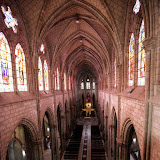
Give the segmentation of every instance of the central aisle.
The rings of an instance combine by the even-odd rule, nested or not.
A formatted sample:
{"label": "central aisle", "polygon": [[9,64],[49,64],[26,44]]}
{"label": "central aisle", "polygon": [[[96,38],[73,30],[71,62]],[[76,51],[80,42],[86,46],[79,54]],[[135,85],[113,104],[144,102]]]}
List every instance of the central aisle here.
{"label": "central aisle", "polygon": [[67,160],[106,160],[106,157],[104,148],[103,141],[101,137],[99,128],[98,124],[98,120],[97,117],[91,117],[93,118],[87,117],[80,117],[77,121],[77,125],[69,142],[63,157],[62,159]]}

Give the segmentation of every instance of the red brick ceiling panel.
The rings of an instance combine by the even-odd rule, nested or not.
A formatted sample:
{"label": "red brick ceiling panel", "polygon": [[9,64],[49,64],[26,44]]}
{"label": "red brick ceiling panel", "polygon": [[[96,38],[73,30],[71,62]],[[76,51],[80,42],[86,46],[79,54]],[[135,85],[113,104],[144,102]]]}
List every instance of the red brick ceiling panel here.
{"label": "red brick ceiling panel", "polygon": [[[89,39],[83,38],[82,43],[81,40],[79,37],[71,41],[66,45],[64,47],[61,51],[62,54],[64,58],[68,58],[66,57],[69,56],[70,52],[71,53],[77,48],[81,46],[86,46],[90,48],[96,52],[99,53],[103,52],[102,51],[99,47],[98,44],[95,43]],[[102,49],[102,46],[101,47]]]}
{"label": "red brick ceiling panel", "polygon": [[[76,71],[76,73],[79,73],[73,76],[76,77],[76,81],[79,82],[82,80],[82,76],[83,78],[86,74],[91,75],[92,75],[92,76],[95,80],[98,79],[98,73],[97,73],[94,71],[93,71],[92,67],[91,69],[89,65],[85,65],[81,66],[81,69]],[[79,66],[78,68],[80,68]]]}
{"label": "red brick ceiling panel", "polygon": [[[81,47],[85,47],[86,46],[90,48],[93,50],[93,51],[97,52],[96,48],[92,45],[89,46],[91,47],[89,47],[88,43],[89,44],[88,42],[85,43],[85,40],[83,40],[82,44],[79,39],[77,40],[75,40],[73,44],[73,40],[71,43],[73,45],[69,45],[69,44],[64,47],[62,51],[63,55],[62,53],[63,61],[64,63],[66,59],[66,58],[78,48]],[[86,45],[85,46],[86,43],[88,44]]]}
{"label": "red brick ceiling panel", "polygon": [[43,5],[43,1],[41,0],[16,0],[16,1],[21,13],[24,20],[24,21],[27,31],[30,42],[31,44],[33,41],[33,39],[35,35],[36,27],[40,13]]}
{"label": "red brick ceiling panel", "polygon": [[107,0],[106,2],[108,6],[113,17],[116,24],[116,25],[120,39],[121,44],[123,44],[124,40],[124,31],[126,18],[125,14],[126,15],[128,3],[128,0]]}
{"label": "red brick ceiling panel", "polygon": [[68,21],[66,21],[62,23],[64,24],[63,25],[59,24],[56,25],[58,26],[54,28],[53,32],[48,33],[48,34],[45,39],[49,52],[51,54],[51,58],[53,55],[53,51],[54,53],[55,48],[60,36],[61,35],[63,30],[64,30],[65,26],[68,25]]}
{"label": "red brick ceiling panel", "polygon": [[101,69],[97,68],[96,68],[95,64],[94,66],[92,62],[88,61],[82,61],[78,63],[72,68],[70,68],[74,71],[73,74],[75,77],[78,77],[82,72],[85,73],[87,72],[90,73],[96,77],[99,77],[97,76],[101,73],[97,72]]}
{"label": "red brick ceiling panel", "polygon": [[[48,37],[50,36],[51,38],[49,39],[53,39],[53,34],[56,40],[57,39],[56,35],[57,37],[58,35],[58,42],[57,41],[54,41],[54,44],[52,40],[51,42],[53,43],[50,46],[54,47],[56,43],[57,46],[57,44],[59,41],[59,43],[62,42],[60,43],[62,44],[58,44],[59,46],[63,46],[61,45],[65,43],[63,42],[67,40],[70,35],[73,35],[76,31],[79,32],[77,31],[82,31],[82,29],[84,33],[87,32],[89,34],[94,36],[95,38],[100,40],[100,38],[98,34],[97,34],[93,28],[84,21],[81,19],[79,24],[76,24],[75,20],[72,20],[71,22],[68,20],[67,26],[66,23],[67,20],[62,21],[61,23],[56,25],[56,26],[51,29],[47,36]],[[103,44],[103,42],[101,39],[101,43]],[[66,26],[64,27],[59,27],[61,26]],[[49,51],[52,52],[53,52],[53,50]],[[58,33],[57,31],[58,29]],[[61,31],[61,35],[60,33]],[[50,42],[49,40],[48,42]]]}
{"label": "red brick ceiling panel", "polygon": [[[74,40],[75,41],[75,43],[73,43],[73,45],[68,44],[67,47],[64,47],[64,50],[61,51],[64,52],[65,54],[64,53],[62,57],[64,57],[65,56],[67,58],[64,64],[63,67],[66,67],[66,65],[70,64],[71,62],[70,62],[70,59],[72,61],[75,58],[77,59],[77,56],[80,53],[80,50],[83,53],[83,52],[86,54],[89,51],[90,53],[92,53],[91,58],[93,58],[96,57],[97,60],[100,61],[100,63],[101,65],[104,65],[104,59],[107,59],[108,58],[103,56],[102,54],[99,54],[102,53],[104,51],[100,50],[100,48],[97,47],[97,45],[93,44],[91,45],[90,42],[87,39],[86,40],[83,40],[83,42],[81,43],[80,42],[79,39],[78,40]],[[65,53],[65,48],[66,48],[66,51],[67,53]],[[67,47],[69,48],[69,50],[67,50]],[[89,47],[89,43],[91,47]],[[83,54],[80,55],[83,56]],[[72,43],[71,41],[70,43]],[[67,51],[69,51],[69,53]],[[88,44],[86,45],[86,44]],[[86,51],[88,51],[86,52]],[[64,60],[63,61],[64,62]],[[74,46],[75,45],[75,46]],[[73,46],[73,47],[72,46]]]}
{"label": "red brick ceiling panel", "polygon": [[75,55],[71,55],[67,58],[66,63],[69,66],[67,67],[69,71],[71,70],[76,71],[76,68],[79,63],[86,64],[91,63],[94,68],[92,68],[94,72],[96,68],[97,71],[99,67],[100,68],[101,68],[105,69],[104,68],[101,57],[97,57],[99,56],[93,52],[93,51],[86,48],[84,49],[86,50],[79,50],[75,51],[76,55],[75,57]]}

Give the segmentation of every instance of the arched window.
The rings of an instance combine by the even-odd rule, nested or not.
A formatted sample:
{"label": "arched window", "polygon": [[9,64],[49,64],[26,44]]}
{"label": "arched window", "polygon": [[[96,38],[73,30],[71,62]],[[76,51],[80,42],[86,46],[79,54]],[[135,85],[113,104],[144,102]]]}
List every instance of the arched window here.
{"label": "arched window", "polygon": [[67,90],[66,77],[66,73],[64,73],[64,90]]}
{"label": "arched window", "polygon": [[42,70],[42,63],[40,58],[39,56],[38,63],[38,70],[39,68],[38,78],[39,86],[39,90],[43,90],[43,78],[42,73],[43,75]]}
{"label": "arched window", "polygon": [[59,77],[60,77],[58,68],[57,68],[55,76],[55,90],[60,90],[60,81]]}
{"label": "arched window", "polygon": [[45,86],[45,90],[48,90],[49,89],[48,76],[48,68],[46,60],[44,60],[44,74]]}
{"label": "arched window", "polygon": [[41,44],[40,51],[44,54],[45,53],[45,49],[44,44]]}
{"label": "arched window", "polygon": [[27,81],[26,70],[25,57],[24,52],[20,44],[18,43],[16,46],[15,52],[16,58],[16,65],[17,81],[17,86],[19,91],[27,91]]}
{"label": "arched window", "polygon": [[115,57],[114,66],[114,86],[116,89],[117,83],[117,70],[116,72],[117,68],[117,64],[116,59]]}
{"label": "arched window", "polygon": [[69,75],[69,90],[71,90],[71,79]]}
{"label": "arched window", "polygon": [[133,32],[130,39],[129,52],[129,78],[128,76],[129,80],[128,84],[129,82],[129,86],[132,86],[134,82],[134,42],[135,44],[134,40],[134,36]]}
{"label": "arched window", "polygon": [[140,9],[140,5],[141,5],[139,0],[136,0],[136,2],[133,8],[133,11],[136,15],[138,13]]}
{"label": "arched window", "polygon": [[81,84],[81,89],[84,89],[84,83],[82,79]]}
{"label": "arched window", "polygon": [[90,89],[90,82],[89,78],[87,78],[86,85],[86,89]]}
{"label": "arched window", "polygon": [[11,57],[10,49],[8,43],[8,42],[3,33],[1,31],[0,33],[0,92],[9,92],[14,91],[13,84],[12,68]]}
{"label": "arched window", "polygon": [[143,47],[143,43],[142,42],[144,41],[145,37],[145,31],[144,24],[144,20],[142,20],[142,23],[140,28],[139,39],[139,45],[138,60],[138,85],[145,85],[145,69],[146,59],[145,61],[146,56],[145,51]]}
{"label": "arched window", "polygon": [[95,88],[95,82],[93,78],[93,91]]}

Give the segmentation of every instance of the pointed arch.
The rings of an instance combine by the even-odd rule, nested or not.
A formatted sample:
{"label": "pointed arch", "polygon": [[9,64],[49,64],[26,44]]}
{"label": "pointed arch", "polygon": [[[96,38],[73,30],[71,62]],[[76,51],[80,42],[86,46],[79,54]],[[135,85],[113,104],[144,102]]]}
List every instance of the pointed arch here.
{"label": "pointed arch", "polygon": [[145,29],[144,24],[144,20],[143,18],[141,25],[139,35],[139,42],[138,57],[138,85],[145,85],[145,71],[146,59],[146,55],[145,50],[143,46],[143,42],[145,38]]}
{"label": "pointed arch", "polygon": [[60,78],[59,69],[57,67],[55,74],[55,90],[60,90]]}
{"label": "pointed arch", "polygon": [[46,60],[44,60],[44,76],[45,86],[45,90],[49,90],[49,86],[48,77],[48,66]]}
{"label": "pointed arch", "polygon": [[1,87],[0,92],[10,92],[14,91],[13,82],[12,68],[11,55],[10,48],[7,40],[5,36],[1,31],[0,33],[0,89]]}
{"label": "pointed arch", "polygon": [[39,89],[39,90],[43,90],[43,78],[42,65],[41,58],[39,56],[38,63],[38,67],[39,71],[38,75]]}
{"label": "pointed arch", "polygon": [[134,84],[134,46],[135,42],[134,38],[134,34],[132,33],[131,35],[129,47],[129,62],[128,75],[129,75],[128,80],[128,85],[131,86]]}
{"label": "pointed arch", "polygon": [[16,65],[17,81],[17,87],[19,91],[27,91],[27,81],[26,68],[25,57],[23,49],[20,44],[19,42],[16,46],[15,51],[16,61]]}
{"label": "pointed arch", "polygon": [[114,62],[114,86],[116,89],[117,85],[117,61],[115,57]]}
{"label": "pointed arch", "polygon": [[66,77],[66,73],[64,73],[64,90],[67,90],[67,86]]}
{"label": "pointed arch", "polygon": [[121,135],[122,139],[122,143],[125,145],[127,145],[126,149],[123,151],[122,155],[122,159],[127,160],[131,157],[135,157],[135,159],[141,159],[140,148],[139,149],[138,137],[137,137],[135,129],[133,124],[130,118],[127,118],[124,122],[122,126]]}

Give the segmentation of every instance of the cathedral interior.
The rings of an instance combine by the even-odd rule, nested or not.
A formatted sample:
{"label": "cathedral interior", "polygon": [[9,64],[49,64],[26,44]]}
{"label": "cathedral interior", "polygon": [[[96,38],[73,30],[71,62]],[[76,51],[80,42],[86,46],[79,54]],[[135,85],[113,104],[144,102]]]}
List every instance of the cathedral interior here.
{"label": "cathedral interior", "polygon": [[160,33],[160,0],[0,0],[0,160],[160,160],[160,150],[158,149],[160,144]]}

